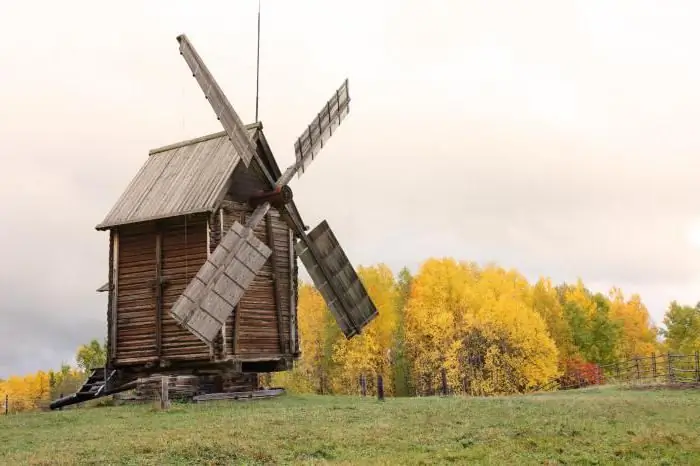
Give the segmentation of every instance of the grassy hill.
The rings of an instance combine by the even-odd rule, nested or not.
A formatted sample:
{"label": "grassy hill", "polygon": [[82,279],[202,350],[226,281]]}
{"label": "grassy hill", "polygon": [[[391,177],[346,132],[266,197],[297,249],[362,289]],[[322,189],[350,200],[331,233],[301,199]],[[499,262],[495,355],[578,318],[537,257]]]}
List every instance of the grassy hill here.
{"label": "grassy hill", "polygon": [[700,464],[700,391],[684,390],[639,391],[607,388],[502,398],[448,398],[388,399],[383,404],[371,398],[304,396],[287,396],[272,400],[194,405],[176,405],[167,412],[154,411],[150,406],[112,407],[69,410],[58,412],[0,416],[0,464],[296,464],[332,463],[343,464],[425,464],[454,462],[470,464]]}

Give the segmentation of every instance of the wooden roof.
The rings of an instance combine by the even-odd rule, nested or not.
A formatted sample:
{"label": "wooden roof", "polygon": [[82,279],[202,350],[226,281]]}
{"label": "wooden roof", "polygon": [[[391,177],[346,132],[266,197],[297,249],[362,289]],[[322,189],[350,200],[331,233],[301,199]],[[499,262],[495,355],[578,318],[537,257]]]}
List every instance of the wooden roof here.
{"label": "wooden roof", "polygon": [[[95,229],[104,230],[122,225],[211,211],[215,209],[225,194],[226,185],[241,159],[228,139],[224,131],[198,138],[173,144],[149,151],[149,157],[103,220]],[[262,132],[262,124],[256,123],[245,126],[254,142],[259,144],[262,149],[261,161],[267,174],[266,178],[278,178],[281,174]],[[301,221],[296,206],[292,204],[292,212]],[[272,186],[272,179],[264,180]]]}
{"label": "wooden roof", "polygon": [[[148,158],[112,208],[96,229],[103,230],[121,225],[209,211],[214,209],[222,194],[226,182],[241,159],[224,133],[220,132],[199,138],[174,144],[150,151]],[[248,125],[247,129],[255,135],[258,125]]]}

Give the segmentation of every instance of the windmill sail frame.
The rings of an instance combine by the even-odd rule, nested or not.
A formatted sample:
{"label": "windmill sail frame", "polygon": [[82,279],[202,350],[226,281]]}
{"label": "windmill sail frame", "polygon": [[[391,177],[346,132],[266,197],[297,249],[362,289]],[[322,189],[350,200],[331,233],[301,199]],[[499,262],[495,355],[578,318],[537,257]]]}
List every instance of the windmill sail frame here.
{"label": "windmill sail frame", "polygon": [[[309,245],[299,242],[295,245],[295,249],[316,287],[322,295],[343,333],[348,339],[361,333],[362,328],[375,318],[378,312],[356,272],[327,222],[324,220],[308,234]],[[316,254],[312,251],[311,246],[315,249]]]}

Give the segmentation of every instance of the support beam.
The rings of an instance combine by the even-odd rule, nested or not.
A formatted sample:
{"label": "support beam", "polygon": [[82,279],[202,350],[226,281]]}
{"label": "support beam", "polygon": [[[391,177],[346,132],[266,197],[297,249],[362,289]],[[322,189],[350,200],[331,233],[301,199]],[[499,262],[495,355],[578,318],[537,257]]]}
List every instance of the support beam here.
{"label": "support beam", "polygon": [[118,313],[119,279],[119,230],[113,229],[111,234],[113,238],[112,243],[112,261],[110,273],[111,277],[111,285],[110,296],[111,328],[109,329],[110,341],[110,352],[111,360],[114,361],[118,356],[117,350],[118,324]]}
{"label": "support beam", "polygon": [[232,354],[235,355],[239,353],[239,336],[240,318],[240,314],[242,311],[242,307],[240,302],[234,307],[234,323],[232,331]]}
{"label": "support beam", "polygon": [[275,241],[271,215],[268,212],[266,219],[266,225],[268,245],[272,251],[271,255],[269,259],[271,264],[272,272],[272,281],[274,292],[274,301],[276,313],[279,342],[279,348],[281,353],[285,353],[287,350],[287,343],[282,318],[281,295],[281,291],[278,274],[277,259],[277,255],[275,245]]}
{"label": "support beam", "polygon": [[[228,350],[226,338],[226,322],[222,325],[221,334],[222,345],[221,352],[221,358],[224,359],[230,355]],[[219,237],[219,243],[223,238],[225,233],[224,224],[224,211],[223,207],[219,207],[218,212],[218,220],[220,232]],[[213,251],[211,247],[209,252],[208,250],[208,257]]]}
{"label": "support beam", "polygon": [[162,336],[163,304],[163,287],[162,264],[162,242],[163,238],[162,231],[157,230],[156,235],[155,247],[156,263],[155,295],[156,303],[155,335],[156,343],[156,356],[160,359],[162,355]]}
{"label": "support beam", "polygon": [[298,278],[295,273],[297,264],[296,259],[296,253],[294,249],[294,233],[290,228],[288,231],[287,229],[289,253],[289,294],[290,298],[289,313],[289,321],[290,351],[293,355],[298,353],[297,336],[297,282]]}

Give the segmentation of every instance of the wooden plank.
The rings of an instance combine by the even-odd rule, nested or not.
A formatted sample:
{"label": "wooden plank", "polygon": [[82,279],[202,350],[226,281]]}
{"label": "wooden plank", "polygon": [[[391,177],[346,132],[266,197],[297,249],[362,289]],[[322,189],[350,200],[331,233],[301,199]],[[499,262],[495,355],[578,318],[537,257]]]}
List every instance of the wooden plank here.
{"label": "wooden plank", "polygon": [[118,356],[117,348],[118,344],[118,313],[119,277],[119,231],[115,229],[116,230],[111,230],[113,235],[113,246],[111,276],[111,289],[110,293],[111,299],[111,328],[109,329],[111,341],[111,356],[114,361]]}
{"label": "wooden plank", "polygon": [[250,164],[251,160],[254,156],[256,150],[241,120],[197,52],[184,34],[177,37],[180,47],[180,51],[220,122],[225,130],[231,143],[247,168]]}
{"label": "wooden plank", "polygon": [[[308,166],[328,140],[336,129],[348,114],[350,98],[349,94],[348,79],[345,79],[341,85],[333,94],[320,111],[297,140],[294,145],[296,161],[296,174],[300,177],[305,171]],[[281,176],[284,180],[285,175]]]}
{"label": "wooden plank", "polygon": [[240,315],[242,311],[242,307],[239,301],[234,310],[235,314],[234,315],[234,323],[232,337],[232,354],[239,354],[239,343],[240,321]]}
{"label": "wooden plank", "polygon": [[[239,301],[234,309],[234,325],[232,335],[232,354],[235,355],[239,353],[240,331],[240,327],[242,307],[240,301]],[[246,218],[246,212],[242,211],[240,214],[240,222],[245,224]]]}
{"label": "wooden plank", "polygon": [[[222,346],[221,357],[225,358],[229,356],[227,344],[226,331],[226,322],[224,322],[222,326],[221,335],[221,342]],[[225,230],[224,227],[224,215],[223,208],[218,208],[219,226],[218,224],[219,232],[219,238],[223,240]]]}
{"label": "wooden plank", "polygon": [[294,247],[294,239],[293,232],[290,228],[288,232],[289,258],[289,318],[290,352],[295,355],[298,351],[297,338],[297,313],[296,298],[297,289],[296,282],[297,278],[295,274],[296,264],[296,259]]}
{"label": "wooden plank", "polygon": [[260,399],[269,398],[282,395],[286,393],[284,389],[280,388],[274,388],[274,389],[246,391],[233,392],[213,393],[194,396],[193,401],[197,403],[201,402],[231,400],[242,401],[254,399]]}
{"label": "wooden plank", "polygon": [[271,252],[270,260],[272,268],[272,283],[274,291],[274,295],[273,297],[277,320],[277,324],[279,344],[279,349],[282,354],[287,350],[287,345],[283,323],[283,318],[282,314],[281,301],[282,300],[278,274],[277,261],[277,255],[275,249],[275,240],[272,225],[272,219],[269,213],[265,217],[266,224],[268,245],[272,252]]}
{"label": "wooden plank", "polygon": [[265,263],[272,251],[256,237],[252,230],[235,222],[197,275],[197,280],[192,280],[171,310],[172,317],[181,325],[197,336],[207,344],[212,345],[213,341],[242,295]]}
{"label": "wooden plank", "polygon": [[377,309],[338,242],[326,221],[324,221],[308,234],[308,245],[303,242],[296,243],[295,248],[319,292],[320,292],[346,338],[351,338],[356,335],[372,320],[378,315]]}
{"label": "wooden plank", "polygon": [[163,234],[162,247],[162,276],[167,279],[163,289],[163,302],[162,357],[172,362],[180,360],[193,358],[210,361],[209,347],[190,332],[180,326],[170,315],[170,310],[197,272],[205,263],[207,258],[206,241],[206,218],[210,215],[204,214],[194,218],[187,218],[179,217],[165,222],[161,222]]}
{"label": "wooden plank", "polygon": [[162,259],[162,232],[159,230],[156,234],[155,254],[156,256],[156,276],[155,280],[156,306],[155,339],[156,337],[156,355],[159,359],[162,355],[162,337],[163,325],[162,321],[163,305],[163,292]]}

